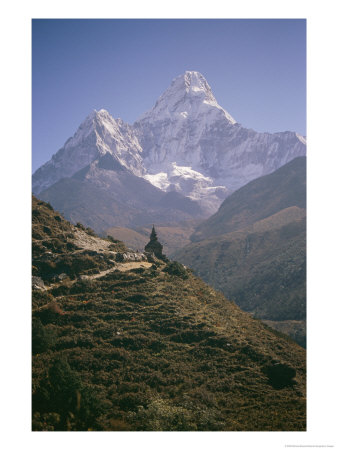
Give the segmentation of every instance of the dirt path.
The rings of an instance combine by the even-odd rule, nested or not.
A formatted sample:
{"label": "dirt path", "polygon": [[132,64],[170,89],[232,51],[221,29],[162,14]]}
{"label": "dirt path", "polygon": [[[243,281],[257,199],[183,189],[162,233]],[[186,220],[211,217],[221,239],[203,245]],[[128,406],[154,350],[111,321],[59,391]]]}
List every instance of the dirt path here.
{"label": "dirt path", "polygon": [[115,268],[120,270],[121,271],[126,271],[137,268],[148,268],[152,266],[152,263],[144,261],[133,261],[135,262],[130,262],[118,264],[115,267]]}
{"label": "dirt path", "polygon": [[[121,263],[117,264],[109,269],[100,272],[96,274],[88,275],[82,275],[80,276],[82,280],[90,280],[100,278],[118,269],[122,272],[125,272],[132,269],[139,268],[148,268],[152,266],[152,263],[142,261],[140,262],[133,262]],[[44,290],[49,290],[57,287],[63,284],[61,283],[54,283],[49,286],[45,286]],[[67,285],[71,285],[78,281],[78,279],[72,280],[67,279]]]}
{"label": "dirt path", "polygon": [[143,261],[139,262],[135,261],[137,262],[133,262],[121,263],[117,264],[113,267],[107,270],[102,271],[96,274],[90,275],[82,275],[81,278],[90,280],[91,279],[95,279],[100,278],[111,272],[112,272],[118,269],[122,272],[137,268],[148,268],[152,266],[152,263],[147,262]]}
{"label": "dirt path", "polygon": [[[91,250],[99,253],[103,252],[107,254],[116,254],[116,252],[110,250],[111,242],[105,240],[95,236],[91,236],[82,230],[78,229],[74,227],[74,232],[75,236],[74,243],[80,248],[71,253],[81,252],[84,250]],[[129,262],[116,263],[111,268],[101,271],[98,273],[90,275],[82,275],[74,280],[66,280],[67,285],[71,285],[78,281],[78,279],[87,280],[97,279],[117,270],[124,272],[138,268],[149,268],[153,264],[146,261],[131,261]],[[49,290],[62,285],[64,283],[61,282],[57,283],[53,283],[49,286],[45,286],[45,290]]]}
{"label": "dirt path", "polygon": [[[108,274],[117,270],[117,269],[123,272],[133,269],[138,268],[148,268],[152,266],[152,263],[141,261],[140,262],[134,261],[136,262],[119,263],[109,269],[100,272],[96,274],[90,275],[81,275],[81,280],[90,280],[100,278]],[[48,286],[44,285],[43,291],[47,291],[60,286],[64,283],[62,282],[58,283],[54,283]],[[69,287],[75,283],[80,279],[76,277],[73,281],[68,279],[66,281],[67,286]],[[71,294],[75,296],[79,294]],[[55,297],[56,300],[59,297]]]}

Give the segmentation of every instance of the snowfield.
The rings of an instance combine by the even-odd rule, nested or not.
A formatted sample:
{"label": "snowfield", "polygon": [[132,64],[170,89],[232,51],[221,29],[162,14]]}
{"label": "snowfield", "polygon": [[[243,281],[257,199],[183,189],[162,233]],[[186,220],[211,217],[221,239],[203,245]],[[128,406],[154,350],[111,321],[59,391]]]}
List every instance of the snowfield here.
{"label": "snowfield", "polygon": [[243,127],[223,108],[218,104],[207,81],[199,72],[188,71],[173,80],[170,86],[159,98],[152,109],[144,114],[131,126],[120,119],[115,119],[105,110],[94,111],[85,119],[76,132],[54,156],[33,174],[33,192],[37,194],[64,177],[69,177],[90,164],[99,157],[110,153],[117,162],[116,168],[110,166],[109,170],[117,170],[121,165],[133,174],[144,179],[163,191],[176,191],[198,202],[210,212],[214,212],[227,195],[256,178],[272,172],[296,157],[306,155],[306,138],[296,133],[288,131],[279,133],[259,133]]}

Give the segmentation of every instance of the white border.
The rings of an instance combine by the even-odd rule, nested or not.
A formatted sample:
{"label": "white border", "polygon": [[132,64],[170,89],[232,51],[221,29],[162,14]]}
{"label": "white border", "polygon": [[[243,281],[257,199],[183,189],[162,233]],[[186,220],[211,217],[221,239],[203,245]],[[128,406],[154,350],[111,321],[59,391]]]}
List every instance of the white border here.
{"label": "white border", "polygon": [[[334,389],[337,382],[334,367],[336,356],[334,344],[337,307],[337,287],[334,282],[337,277],[336,198],[337,146],[335,138],[337,115],[337,38],[334,2],[329,0],[316,3],[309,1],[251,1],[221,2],[213,0],[207,2],[175,0],[164,4],[157,1],[79,1],[61,0],[54,2],[22,0],[1,5],[1,79],[2,99],[1,116],[2,134],[1,138],[2,172],[1,182],[2,204],[1,235],[6,252],[2,254],[2,314],[1,341],[3,345],[1,378],[2,402],[0,422],[4,430],[0,439],[7,442],[2,448],[54,449],[80,447],[86,449],[98,445],[102,448],[122,447],[153,448],[160,446],[165,449],[174,446],[196,448],[215,446],[222,449],[270,449],[284,448],[285,444],[320,445],[336,443],[336,421]],[[30,38],[31,18],[306,18],[308,22],[308,135],[309,147],[308,170],[308,239],[309,245],[308,288],[309,350],[308,365],[309,373],[308,432],[228,433],[30,433],[30,359],[29,355],[30,317],[29,293],[30,287],[30,202],[31,93]]]}

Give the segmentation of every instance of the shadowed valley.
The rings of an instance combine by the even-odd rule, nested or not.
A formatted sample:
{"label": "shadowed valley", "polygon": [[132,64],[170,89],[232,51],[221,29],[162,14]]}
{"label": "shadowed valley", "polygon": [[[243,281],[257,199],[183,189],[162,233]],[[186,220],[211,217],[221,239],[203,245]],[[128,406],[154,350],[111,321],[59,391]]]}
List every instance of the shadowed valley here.
{"label": "shadowed valley", "polygon": [[300,156],[273,173],[253,181],[237,191],[225,200],[217,213],[197,227],[191,238],[194,242],[175,252],[172,256],[190,267],[207,282],[224,293],[228,298],[234,301],[242,308],[258,318],[266,320],[269,325],[289,335],[302,345],[306,346],[306,180],[306,158]]}

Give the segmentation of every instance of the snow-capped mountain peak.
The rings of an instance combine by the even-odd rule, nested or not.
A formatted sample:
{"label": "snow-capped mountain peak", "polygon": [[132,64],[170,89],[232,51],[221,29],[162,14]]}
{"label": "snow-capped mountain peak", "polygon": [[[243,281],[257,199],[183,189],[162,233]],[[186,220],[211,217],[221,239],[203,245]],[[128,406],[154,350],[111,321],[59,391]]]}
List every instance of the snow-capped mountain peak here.
{"label": "snow-capped mountain peak", "polygon": [[305,140],[294,133],[258,133],[240,126],[227,111],[219,105],[208,83],[201,73],[194,71],[187,71],[175,79],[157,101],[153,109],[144,114],[133,126],[143,150],[142,159],[147,172],[146,179],[162,189],[167,190],[174,189],[196,199],[201,192],[200,199],[205,198],[205,188],[224,186],[231,190],[237,189],[251,180],[273,171],[295,157],[305,154]]}
{"label": "snow-capped mountain peak", "polygon": [[186,71],[185,73],[179,76],[173,80],[171,85],[164,94],[163,96],[171,96],[175,97],[175,93],[176,94],[180,95],[183,91],[192,97],[197,96],[201,98],[205,101],[211,103],[217,103],[215,98],[209,85],[203,75],[198,72],[194,71]]}
{"label": "snow-capped mountain peak", "polygon": [[37,193],[54,183],[62,178],[71,176],[81,169],[92,163],[97,158],[109,154],[113,155],[121,165],[125,167],[138,176],[142,176],[145,172],[141,158],[142,149],[130,125],[126,124],[120,119],[114,119],[106,110],[92,111],[80,125],[73,137],[69,138],[61,149],[57,153],[53,155],[52,159],[38,169],[35,173],[33,179],[33,192]]}
{"label": "snow-capped mountain peak", "polygon": [[[174,191],[198,201],[211,213],[215,211],[224,197],[253,179],[272,172],[296,157],[306,154],[306,138],[292,132],[272,133],[259,133],[243,127],[236,122],[228,112],[219,105],[208,83],[202,74],[196,71],[187,71],[174,79],[152,108],[131,126],[119,119],[115,119],[104,109],[94,110],[82,123],[76,132],[54,156],[33,174],[33,192],[38,193],[65,177],[69,177],[96,160],[112,156],[115,161],[136,176],[145,178],[149,182],[163,191]],[[104,170],[110,170],[107,165],[101,164],[97,177],[106,176]]]}
{"label": "snow-capped mountain peak", "polygon": [[94,159],[107,153],[115,156],[121,164],[132,171],[136,175],[143,175],[144,171],[140,154],[142,150],[137,139],[133,133],[131,127],[120,119],[114,119],[106,110],[102,109],[98,111],[94,110],[82,123],[73,137],[68,140],[64,145],[65,155],[68,155],[70,160],[74,160],[74,151],[78,160],[83,160],[87,164],[91,163]]}
{"label": "snow-capped mountain peak", "polygon": [[155,121],[166,119],[174,120],[179,119],[183,120],[187,118],[195,119],[198,116],[208,116],[208,119],[215,115],[221,114],[232,124],[236,123],[232,116],[219,105],[216,100],[208,83],[201,73],[194,71],[186,71],[185,73],[175,78],[165,92],[160,96],[152,110],[145,113],[141,117],[137,122],[151,119]]}
{"label": "snow-capped mountain peak", "polygon": [[[65,147],[72,147],[79,144],[87,138],[91,133],[95,132],[99,134],[101,132],[104,134],[108,133],[111,135],[116,135],[119,131],[119,126],[117,120],[113,119],[110,115],[106,110],[102,109],[98,111],[94,109],[85,119],[80,125],[73,137],[66,142]],[[105,152],[102,148],[103,155]]]}

